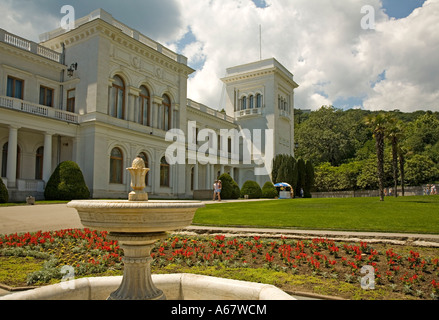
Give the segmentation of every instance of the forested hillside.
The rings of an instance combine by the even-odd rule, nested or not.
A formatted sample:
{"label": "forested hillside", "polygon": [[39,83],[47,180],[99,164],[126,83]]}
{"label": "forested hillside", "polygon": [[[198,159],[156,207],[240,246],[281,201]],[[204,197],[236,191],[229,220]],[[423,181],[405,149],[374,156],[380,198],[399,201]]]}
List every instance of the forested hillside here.
{"label": "forested hillside", "polygon": [[419,185],[439,181],[439,112],[420,111],[409,113],[403,113],[398,111],[382,112],[374,112],[362,110],[349,110],[345,111],[325,106],[318,110],[308,113],[299,110],[295,111],[295,136],[298,147],[296,151],[296,158],[302,158],[311,161],[315,168],[315,190],[320,191],[336,191],[362,189],[377,189],[379,185],[378,175],[377,138],[382,135],[383,141],[378,143],[383,145],[383,175],[384,187],[394,186],[396,177],[398,185]]}

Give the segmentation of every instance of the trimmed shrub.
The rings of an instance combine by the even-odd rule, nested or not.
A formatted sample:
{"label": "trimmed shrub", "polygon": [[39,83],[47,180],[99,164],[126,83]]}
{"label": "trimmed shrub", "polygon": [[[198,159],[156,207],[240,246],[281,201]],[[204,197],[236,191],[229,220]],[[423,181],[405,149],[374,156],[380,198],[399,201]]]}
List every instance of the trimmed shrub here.
{"label": "trimmed shrub", "polygon": [[7,188],[2,179],[0,177],[0,203],[7,203],[9,200],[9,196]]}
{"label": "trimmed shrub", "polygon": [[278,197],[278,193],[272,182],[268,181],[269,182],[266,182],[262,188],[262,198],[273,199],[277,197]]}
{"label": "trimmed shrub", "polygon": [[221,180],[222,186],[221,195],[221,199],[238,199],[240,196],[240,190],[238,184],[233,180],[229,174],[225,173],[224,173],[217,179]]}
{"label": "trimmed shrub", "polygon": [[261,198],[262,194],[262,192],[261,188],[257,182],[255,181],[246,181],[241,189],[241,196],[243,199],[245,195],[248,195],[249,199],[257,199]]}
{"label": "trimmed shrub", "polygon": [[66,161],[59,164],[50,178],[45,189],[45,200],[62,200],[67,201],[85,199],[90,199],[90,193],[85,181],[82,172],[77,164],[71,161]]}

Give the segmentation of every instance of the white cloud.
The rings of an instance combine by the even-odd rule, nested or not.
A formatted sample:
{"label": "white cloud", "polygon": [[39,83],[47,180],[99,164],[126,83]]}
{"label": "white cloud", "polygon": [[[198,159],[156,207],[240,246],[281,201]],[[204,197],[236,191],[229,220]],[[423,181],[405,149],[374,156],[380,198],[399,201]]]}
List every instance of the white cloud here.
{"label": "white cloud", "polygon": [[437,59],[439,52],[439,37],[437,31],[439,27],[439,0],[428,0],[422,8],[416,9],[411,15],[406,18],[398,20],[388,20],[378,25],[376,34],[370,38],[365,46],[365,53],[369,55],[369,60],[382,69],[386,69],[386,79],[380,82],[368,93],[368,98],[363,102],[366,109],[384,109],[388,110],[397,109],[404,111],[413,111],[418,109],[439,111],[439,66]]}
{"label": "white cloud", "polygon": [[[439,0],[427,0],[422,8],[417,9],[407,18],[397,20],[391,19],[383,12],[381,0],[368,0],[366,5],[372,5],[376,12],[376,30],[361,30],[362,7],[366,4],[364,0],[265,0],[266,8],[258,8],[252,0],[132,0],[125,2],[114,0],[69,0],[74,7],[78,18],[101,6],[117,19],[175,50],[179,49],[189,60],[189,64],[197,68],[197,72],[189,79],[188,94],[190,98],[215,108],[221,108],[223,85],[219,79],[225,75],[226,68],[254,61],[259,59],[259,25],[262,25],[262,58],[274,57],[293,73],[300,86],[296,93],[296,107],[314,109],[324,104],[333,104],[338,101],[357,101],[363,99],[363,107],[369,109],[400,109],[406,111],[421,109],[439,110],[439,65],[436,61],[439,50]],[[61,4],[55,0],[0,0],[2,11],[1,28],[36,41],[39,34],[56,28],[62,16],[60,12]],[[184,46],[181,41],[189,29],[191,41]]]}
{"label": "white cloud", "polygon": [[[364,4],[363,0],[339,1],[315,0],[266,0],[267,8],[258,8],[249,0],[195,0],[182,12],[184,20],[199,42],[197,54],[207,58],[204,66],[189,82],[189,96],[216,108],[223,88],[218,79],[224,76],[225,68],[259,59],[258,25],[263,26],[263,58],[275,57],[291,71],[300,85],[296,97],[296,107],[316,109],[323,104],[332,104],[338,100],[346,100],[353,97],[365,97],[364,107],[370,109],[399,109],[407,111],[416,110],[420,108],[438,110],[439,66],[436,62],[438,49],[438,26],[439,5],[438,0],[430,0],[405,19],[398,20],[390,19],[383,11],[379,0],[368,1],[375,9],[377,30],[363,30],[360,23],[363,16],[361,9]],[[386,77],[376,83],[385,70]],[[182,7],[187,1],[179,0]]]}

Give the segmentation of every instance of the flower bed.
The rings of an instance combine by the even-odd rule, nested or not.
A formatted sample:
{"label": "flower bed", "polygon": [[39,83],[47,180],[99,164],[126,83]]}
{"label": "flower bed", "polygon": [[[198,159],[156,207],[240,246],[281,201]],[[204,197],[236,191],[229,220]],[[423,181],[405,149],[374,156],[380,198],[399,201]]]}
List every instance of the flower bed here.
{"label": "flower bed", "polygon": [[[437,249],[394,246],[379,244],[337,242],[326,239],[297,240],[284,238],[278,239],[269,239],[258,237],[244,238],[238,237],[228,238],[222,235],[193,237],[179,236],[172,236],[167,240],[157,244],[152,253],[154,259],[152,271],[165,272],[170,269],[174,272],[192,270],[225,270],[231,274],[237,270],[259,270],[261,274],[265,272],[275,272],[290,277],[282,283],[275,283],[280,286],[287,286],[290,281],[305,276],[316,279],[328,279],[341,288],[347,284],[361,290],[361,279],[369,275],[361,273],[362,266],[370,266],[374,269],[375,291],[386,290],[388,297],[402,298],[437,299],[439,295],[439,261]],[[82,276],[112,273],[120,274],[122,267],[122,252],[116,242],[107,240],[107,232],[74,229],[51,232],[41,232],[0,236],[0,257],[12,256],[33,257],[45,261],[41,270],[27,275],[27,285],[48,283],[54,279],[62,279],[61,267],[66,266],[73,266],[75,276]]]}

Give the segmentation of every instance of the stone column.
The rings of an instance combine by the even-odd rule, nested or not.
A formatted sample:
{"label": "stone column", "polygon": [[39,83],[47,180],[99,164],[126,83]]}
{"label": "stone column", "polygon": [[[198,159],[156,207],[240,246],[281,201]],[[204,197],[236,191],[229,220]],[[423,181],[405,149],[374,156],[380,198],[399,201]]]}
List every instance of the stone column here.
{"label": "stone column", "polygon": [[127,112],[127,120],[130,121],[135,122],[139,122],[140,119],[138,119],[139,115],[139,100],[140,90],[136,88],[130,86],[129,91],[128,97]]}
{"label": "stone column", "polygon": [[161,128],[161,124],[163,120],[163,119],[160,118],[160,107],[162,104],[162,98],[157,96],[154,96],[152,100],[152,111],[151,109],[152,116],[151,127],[156,128]]}
{"label": "stone column", "polygon": [[44,140],[44,146],[43,167],[43,180],[44,180],[46,184],[49,180],[52,173],[52,134],[48,133],[45,133]]}
{"label": "stone column", "polygon": [[197,162],[194,166],[194,191],[199,189],[199,165]]}
{"label": "stone column", "polygon": [[18,127],[9,126],[9,131],[8,149],[7,166],[7,175],[8,187],[12,188],[16,188],[17,166],[17,158],[18,136]]}
{"label": "stone column", "polygon": [[118,241],[124,252],[124,256],[123,260],[124,266],[124,273],[121,285],[118,290],[110,294],[108,300],[165,300],[166,298],[162,290],[156,288],[152,280],[150,268],[150,264],[153,259],[151,257],[151,250],[154,246],[155,242],[165,239],[167,235],[166,233],[136,234],[127,234],[110,233],[109,238]]}
{"label": "stone column", "polygon": [[206,180],[205,180],[206,182],[206,190],[210,190],[212,187],[210,178],[211,172],[211,167],[209,163],[207,164],[206,165],[206,178],[205,176]]}

